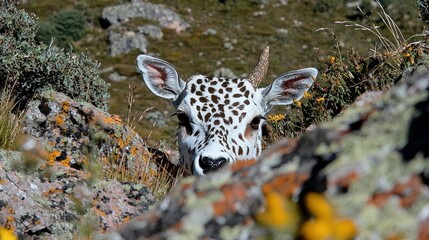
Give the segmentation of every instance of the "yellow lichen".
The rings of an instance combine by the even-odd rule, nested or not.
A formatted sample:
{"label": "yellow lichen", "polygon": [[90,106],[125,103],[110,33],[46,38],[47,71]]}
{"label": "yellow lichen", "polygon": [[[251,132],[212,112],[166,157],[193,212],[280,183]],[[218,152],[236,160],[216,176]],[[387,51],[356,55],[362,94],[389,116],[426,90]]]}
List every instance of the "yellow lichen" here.
{"label": "yellow lichen", "polygon": [[270,191],[265,194],[266,205],[264,210],[255,216],[258,223],[263,226],[273,230],[291,233],[295,233],[298,226],[300,220],[296,204],[289,199],[289,197],[283,195],[275,191]]}
{"label": "yellow lichen", "polygon": [[0,240],[16,240],[18,239],[14,234],[13,230],[2,227],[0,227]]}
{"label": "yellow lichen", "polygon": [[328,219],[333,219],[335,214],[334,215],[334,210],[330,203],[327,200],[322,194],[314,193],[308,193],[305,197],[305,202],[306,206],[312,215],[317,218]]}
{"label": "yellow lichen", "polygon": [[308,240],[322,240],[326,239],[339,240],[345,240],[352,239],[356,236],[357,232],[356,227],[354,223],[351,219],[344,219],[340,218],[336,215],[333,207],[328,201],[322,194],[314,193],[308,193],[304,199],[305,205],[313,217],[309,220],[304,223],[301,228],[300,233],[303,239]]}

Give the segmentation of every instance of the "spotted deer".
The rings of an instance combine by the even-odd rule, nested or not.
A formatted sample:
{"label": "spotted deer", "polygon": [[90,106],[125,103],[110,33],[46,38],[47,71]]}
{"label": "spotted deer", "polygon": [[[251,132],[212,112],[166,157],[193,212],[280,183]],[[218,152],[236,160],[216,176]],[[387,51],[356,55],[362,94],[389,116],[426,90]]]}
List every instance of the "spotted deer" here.
{"label": "spotted deer", "polygon": [[137,60],[137,65],[148,88],[155,94],[171,101],[176,111],[174,115],[178,117],[179,125],[178,133],[180,160],[193,175],[202,175],[218,169],[224,165],[239,160],[255,159],[261,152],[262,136],[262,126],[265,121],[265,117],[274,105],[287,105],[302,98],[304,94],[311,86],[318,72],[315,68],[306,68],[285,73],[276,78],[270,85],[264,88],[258,87],[267,72],[269,51],[267,46],[263,51],[255,70],[245,79],[229,79],[221,77],[208,77],[201,75],[191,76],[186,82],[181,79],[173,66],[164,60],[145,55],[138,55]]}

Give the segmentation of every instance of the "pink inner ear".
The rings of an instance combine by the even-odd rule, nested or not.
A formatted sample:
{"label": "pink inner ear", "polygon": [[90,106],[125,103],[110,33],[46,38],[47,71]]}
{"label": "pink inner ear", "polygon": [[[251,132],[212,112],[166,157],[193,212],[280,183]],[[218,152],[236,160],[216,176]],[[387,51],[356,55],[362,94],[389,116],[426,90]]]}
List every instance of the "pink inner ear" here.
{"label": "pink inner ear", "polygon": [[167,78],[167,74],[165,70],[164,72],[164,69],[155,65],[148,64],[147,67],[149,71],[149,75],[152,80],[153,84],[162,88],[163,87],[166,85]]}
{"label": "pink inner ear", "polygon": [[285,81],[283,81],[282,86],[283,89],[285,90],[289,89],[293,89],[297,88],[301,83],[299,82],[308,78],[307,77],[301,76],[300,77],[292,79]]}

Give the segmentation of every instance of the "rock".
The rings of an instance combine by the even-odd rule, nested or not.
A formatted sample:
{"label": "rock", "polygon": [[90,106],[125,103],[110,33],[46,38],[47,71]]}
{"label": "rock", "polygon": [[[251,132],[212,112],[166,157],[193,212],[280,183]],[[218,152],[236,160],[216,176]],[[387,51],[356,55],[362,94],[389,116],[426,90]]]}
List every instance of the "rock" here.
{"label": "rock", "polygon": [[228,50],[230,50],[234,49],[234,48],[232,44],[233,43],[227,42],[224,43],[224,48]]}
{"label": "rock", "polygon": [[147,53],[147,48],[148,42],[145,36],[146,34],[133,32],[134,31],[116,32],[119,30],[113,29],[109,29],[108,31],[109,51],[111,56],[116,56],[128,53],[138,48],[142,53]]}
{"label": "rock", "polygon": [[180,15],[173,11],[169,9],[165,6],[160,4],[155,4],[147,2],[137,1],[133,1],[129,3],[116,6],[112,6],[104,8],[102,14],[102,18],[110,25],[116,25],[122,22],[125,22],[132,18],[140,17],[146,19],[146,20],[157,21],[160,25],[162,27],[175,30],[176,32],[180,32],[185,30],[191,26],[188,23],[180,17]]}
{"label": "rock", "polygon": [[118,72],[114,72],[112,73],[108,76],[109,80],[113,81],[114,82],[120,82],[125,80],[128,78],[125,76],[123,76],[117,73]]}
{"label": "rock", "polygon": [[215,70],[213,74],[214,76],[218,77],[222,77],[231,79],[238,78],[238,77],[231,69],[227,68],[220,68],[216,70]]}
{"label": "rock", "polygon": [[[83,170],[88,162],[96,160],[107,173],[120,166],[123,175],[137,176],[149,186],[157,179],[157,175],[160,173],[156,162],[151,161],[151,154],[148,150],[143,139],[129,127],[125,126],[118,116],[109,114],[87,103],[76,102],[63,94],[52,91],[46,91],[41,94],[41,100],[30,104],[24,120],[24,132],[45,146],[47,153],[47,164],[52,166],[56,163],[79,170]],[[96,153],[95,159],[89,159],[91,153]]]}
{"label": "rock", "polygon": [[379,99],[363,107],[353,105],[331,122],[326,123],[298,138],[282,142],[263,153],[258,161],[240,161],[203,178],[191,177],[182,180],[159,205],[148,214],[135,218],[118,229],[105,235],[100,235],[95,239],[141,239],[145,238],[164,239],[256,239],[270,236],[274,239],[292,239],[298,235],[302,237],[314,236],[320,230],[330,239],[384,239],[397,236],[406,239],[418,239],[418,235],[427,233],[426,227],[429,192],[428,186],[429,144],[427,123],[429,119],[429,72],[413,76],[392,89]]}
{"label": "rock", "polygon": [[139,33],[141,33],[148,37],[155,39],[160,40],[163,38],[163,34],[162,30],[158,26],[152,25],[145,25],[138,28]]}
{"label": "rock", "polygon": [[202,33],[202,35],[207,36],[212,36],[217,34],[217,31],[215,29],[211,28],[210,28],[206,30]]}
{"label": "rock", "polygon": [[153,123],[156,123],[157,126],[162,127],[167,125],[167,124],[162,113],[158,111],[154,111],[156,112],[149,112],[145,115],[145,119]]}
{"label": "rock", "polygon": [[115,180],[99,180],[94,184],[89,184],[88,173],[56,163],[49,167],[42,163],[30,173],[21,166],[25,166],[25,158],[21,153],[17,152],[0,150],[0,221],[3,227],[7,227],[15,230],[15,234],[21,239],[73,239],[79,236],[79,229],[88,229],[94,232],[113,228],[131,217],[145,213],[155,202],[154,198],[145,187],[132,184],[121,183]]}

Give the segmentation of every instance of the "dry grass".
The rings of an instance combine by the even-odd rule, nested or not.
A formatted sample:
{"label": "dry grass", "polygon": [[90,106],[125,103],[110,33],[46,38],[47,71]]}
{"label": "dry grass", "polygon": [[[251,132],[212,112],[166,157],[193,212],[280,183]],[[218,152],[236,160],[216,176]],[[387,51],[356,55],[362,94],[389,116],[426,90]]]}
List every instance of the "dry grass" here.
{"label": "dry grass", "polygon": [[[389,58],[395,67],[399,69],[401,65],[403,59],[402,55],[403,55],[404,50],[408,48],[408,43],[412,38],[417,37],[422,35],[414,35],[407,39],[406,40],[401,30],[391,16],[387,14],[381,3],[377,0],[376,1],[380,10],[375,12],[383,24],[385,28],[387,28],[391,36],[387,36],[380,31],[381,27],[377,25],[377,21],[373,18],[369,18],[370,22],[366,25],[358,23],[351,21],[336,21],[335,24],[341,24],[347,27],[351,27],[358,31],[367,31],[371,33],[378,38],[379,42],[381,45],[380,47],[376,45],[370,49],[376,57]],[[358,8],[362,15],[365,15],[364,11],[357,4],[357,8]]]}
{"label": "dry grass", "polygon": [[15,141],[17,137],[23,133],[23,128],[22,123],[24,116],[24,112],[17,112],[15,115],[13,112],[18,103],[15,98],[12,91],[5,88],[0,92],[0,149],[13,149],[15,146]]}

